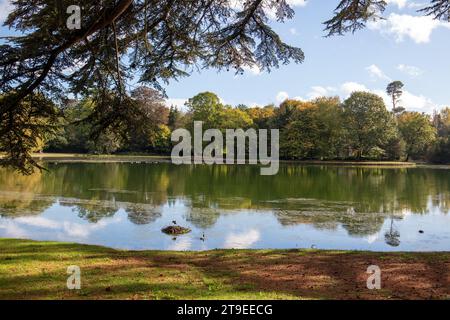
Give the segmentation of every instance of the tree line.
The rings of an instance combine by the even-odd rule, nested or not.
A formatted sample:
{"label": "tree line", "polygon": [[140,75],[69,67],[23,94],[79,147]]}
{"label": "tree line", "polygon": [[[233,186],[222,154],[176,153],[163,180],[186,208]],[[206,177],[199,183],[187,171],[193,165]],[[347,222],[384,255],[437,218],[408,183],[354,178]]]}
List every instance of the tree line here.
{"label": "tree line", "polygon": [[251,107],[244,105],[233,106],[224,104],[217,95],[211,92],[200,93],[187,101],[184,112],[175,107],[166,107],[164,98],[158,91],[145,87],[139,87],[131,93],[133,112],[135,116],[127,119],[126,130],[122,129],[102,131],[97,135],[89,116],[95,107],[95,100],[88,98],[80,100],[68,100],[63,108],[62,123],[55,133],[42,140],[37,151],[58,152],[71,152],[101,154],[126,153],[169,154],[173,145],[171,141],[171,132],[178,128],[186,128],[192,130],[194,121],[203,121],[203,128],[232,129],[280,129],[280,155],[282,159],[291,160],[412,160],[439,163],[450,163],[450,108],[445,108],[431,116],[424,113],[408,111],[399,106],[400,90],[387,86],[393,93],[393,111],[389,111],[381,97],[370,92],[355,92],[343,102],[337,97],[321,97],[310,101],[286,100],[278,107],[273,104],[261,107]]}
{"label": "tree line", "polygon": [[[263,71],[270,71],[290,62],[302,63],[306,57],[302,49],[285,43],[272,25],[271,13],[275,12],[277,22],[283,23],[292,19],[296,13],[286,0],[248,0],[236,5],[229,0],[105,0],[101,1],[81,0],[77,1],[83,13],[80,23],[80,29],[67,28],[67,8],[74,3],[68,0],[29,0],[12,2],[12,10],[4,24],[15,35],[3,37],[0,46],[0,96],[0,146],[4,154],[0,160],[0,166],[8,166],[25,173],[30,173],[39,165],[32,156],[31,151],[39,147],[39,141],[49,135],[54,134],[57,128],[54,124],[60,113],[47,101],[52,100],[60,104],[69,93],[84,96],[90,96],[94,102],[90,117],[97,136],[129,135],[128,125],[136,116],[133,99],[126,89],[130,82],[137,82],[158,89],[169,82],[189,75],[193,70],[210,68],[242,73],[246,67],[257,67]],[[330,18],[323,22],[326,36],[341,35],[364,28],[366,23],[382,18],[388,2],[383,0],[339,0]],[[448,21],[450,12],[448,0],[430,0],[418,11],[437,20]]]}

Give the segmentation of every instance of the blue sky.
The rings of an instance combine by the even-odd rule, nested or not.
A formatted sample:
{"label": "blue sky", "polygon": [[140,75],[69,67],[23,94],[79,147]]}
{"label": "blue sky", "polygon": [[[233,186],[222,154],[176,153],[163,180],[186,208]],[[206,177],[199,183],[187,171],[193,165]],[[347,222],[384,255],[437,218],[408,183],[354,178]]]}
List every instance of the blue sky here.
{"label": "blue sky", "polygon": [[[182,105],[185,100],[202,91],[211,91],[217,93],[224,102],[234,105],[241,103],[253,105],[277,104],[287,97],[307,100],[322,95],[338,95],[345,99],[354,90],[366,90],[382,95],[386,99],[384,92],[386,85],[392,80],[402,80],[406,86],[402,104],[406,109],[431,113],[435,109],[450,105],[449,75],[450,67],[449,53],[450,49],[450,23],[438,22],[415,12],[430,0],[391,0],[385,15],[386,20],[372,23],[364,30],[341,37],[324,38],[322,22],[329,18],[339,0],[289,0],[294,6],[296,17],[284,24],[274,23],[274,27],[286,42],[304,49],[306,57],[304,64],[290,64],[270,73],[262,73],[256,68],[249,70],[242,76],[237,76],[232,72],[218,72],[214,70],[204,70],[178,82],[172,82],[166,89],[171,103]],[[8,0],[0,0],[0,20],[4,19]],[[0,35],[8,34],[8,29],[0,28]]]}

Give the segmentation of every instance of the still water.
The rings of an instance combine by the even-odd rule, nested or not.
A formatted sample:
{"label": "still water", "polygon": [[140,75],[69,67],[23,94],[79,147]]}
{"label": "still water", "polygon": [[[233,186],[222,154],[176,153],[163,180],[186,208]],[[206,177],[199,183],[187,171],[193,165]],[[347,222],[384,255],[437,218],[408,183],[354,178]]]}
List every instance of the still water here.
{"label": "still water", "polygon": [[[278,176],[260,176],[259,168],[252,166],[176,166],[169,164],[73,164],[49,164],[49,171],[25,177],[4,169],[0,169],[0,237],[85,243],[125,249],[204,250],[219,248],[296,248],[347,249],[386,251],[450,251],[450,170],[428,169],[401,169],[318,166],[282,165]],[[167,236],[160,230],[174,222],[193,230],[190,234],[177,237]]]}

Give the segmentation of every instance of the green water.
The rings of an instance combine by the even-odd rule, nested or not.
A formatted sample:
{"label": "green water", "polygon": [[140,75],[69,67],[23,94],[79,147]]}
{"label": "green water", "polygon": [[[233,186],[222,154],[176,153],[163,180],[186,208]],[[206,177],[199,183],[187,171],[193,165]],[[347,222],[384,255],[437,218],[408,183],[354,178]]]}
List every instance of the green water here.
{"label": "green water", "polygon": [[[307,248],[384,250],[433,251],[450,250],[450,170],[418,169],[357,168],[353,167],[282,165],[277,176],[261,176],[259,168],[254,166],[177,166],[169,164],[49,164],[49,171],[24,177],[4,169],[0,170],[0,237],[11,237],[79,242],[133,249],[202,250],[217,248]],[[161,229],[174,221],[193,230],[190,235],[174,238],[161,234]]]}

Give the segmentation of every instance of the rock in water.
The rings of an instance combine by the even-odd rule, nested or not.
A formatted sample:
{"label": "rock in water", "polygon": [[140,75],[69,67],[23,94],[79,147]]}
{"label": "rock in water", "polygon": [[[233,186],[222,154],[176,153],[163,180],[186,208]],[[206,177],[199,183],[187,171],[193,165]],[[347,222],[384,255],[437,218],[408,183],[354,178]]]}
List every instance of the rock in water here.
{"label": "rock in water", "polygon": [[169,235],[179,235],[186,234],[191,232],[191,229],[182,227],[180,226],[170,226],[165,228],[164,229],[163,227],[162,232]]}

